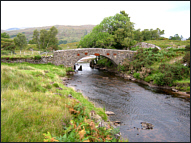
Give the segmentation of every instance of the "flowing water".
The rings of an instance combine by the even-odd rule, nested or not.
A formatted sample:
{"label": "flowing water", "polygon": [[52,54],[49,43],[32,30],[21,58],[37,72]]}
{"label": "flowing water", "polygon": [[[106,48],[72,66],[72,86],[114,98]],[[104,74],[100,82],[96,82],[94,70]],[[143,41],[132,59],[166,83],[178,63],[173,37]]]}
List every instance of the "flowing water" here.
{"label": "flowing water", "polygon": [[[127,139],[131,142],[157,142],[155,141],[164,142],[174,141],[177,142],[190,142],[190,98],[181,97],[177,95],[173,95],[172,93],[149,87],[141,84],[126,80],[111,73],[97,70],[98,69],[92,69],[89,67],[89,63],[80,63],[83,71],[78,71],[78,73],[70,77],[73,78],[69,81],[68,86],[74,87],[82,92],[84,96],[88,97],[90,101],[94,102],[96,106],[101,107],[105,107],[106,111],[112,111],[116,114],[109,116],[110,121],[121,121],[120,130],[123,138]],[[142,129],[141,122],[145,122],[150,123],[154,126],[153,129]]]}

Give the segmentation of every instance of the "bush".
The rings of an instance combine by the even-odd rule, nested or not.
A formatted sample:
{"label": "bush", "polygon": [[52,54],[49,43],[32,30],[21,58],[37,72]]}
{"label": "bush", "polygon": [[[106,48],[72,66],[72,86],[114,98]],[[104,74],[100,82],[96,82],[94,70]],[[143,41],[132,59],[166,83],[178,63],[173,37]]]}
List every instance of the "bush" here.
{"label": "bush", "polygon": [[123,65],[118,65],[118,71],[126,71],[126,67]]}
{"label": "bush", "polygon": [[133,47],[129,50],[134,51],[136,51],[141,47],[137,46],[135,47]]}
{"label": "bush", "polygon": [[54,88],[55,87],[59,87],[58,83],[53,83]]}
{"label": "bush", "polygon": [[144,81],[149,82],[152,80],[152,76],[149,76],[145,77]]}
{"label": "bush", "polygon": [[11,51],[5,50],[7,51],[3,50],[1,51],[1,55],[10,55],[11,53]]}
{"label": "bush", "polygon": [[188,67],[190,68],[190,52],[186,52],[185,56],[183,58],[183,62],[186,62]]}
{"label": "bush", "polygon": [[98,66],[99,65],[105,66],[108,60],[107,58],[103,58],[97,61]]}
{"label": "bush", "polygon": [[134,73],[133,76],[134,78],[139,79],[140,79],[140,73]]}
{"label": "bush", "polygon": [[190,51],[190,45],[186,45],[185,49],[186,51]]}
{"label": "bush", "polygon": [[154,53],[158,53],[159,49],[155,47],[155,48],[152,49],[153,54]]}
{"label": "bush", "polygon": [[153,83],[159,85],[164,85],[165,83],[163,79],[164,78],[164,74],[162,73],[157,73],[159,74],[155,74],[153,77],[153,81],[154,79]]}
{"label": "bush", "polygon": [[186,67],[180,63],[177,63],[172,65],[170,64],[161,64],[159,67],[159,69],[160,73],[156,75],[155,74],[154,81],[157,85],[169,85],[171,86],[173,82],[173,81],[178,80],[180,80],[188,77],[190,72],[189,70],[190,69]]}
{"label": "bush", "polygon": [[40,60],[42,58],[40,57],[42,56],[38,55],[33,58],[36,60]]}

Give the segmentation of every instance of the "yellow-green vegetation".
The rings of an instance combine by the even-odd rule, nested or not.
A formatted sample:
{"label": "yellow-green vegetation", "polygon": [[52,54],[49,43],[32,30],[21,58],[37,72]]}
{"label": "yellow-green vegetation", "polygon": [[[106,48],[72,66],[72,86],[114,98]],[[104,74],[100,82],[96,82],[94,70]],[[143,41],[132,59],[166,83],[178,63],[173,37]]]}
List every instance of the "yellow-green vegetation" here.
{"label": "yellow-green vegetation", "polygon": [[3,54],[4,55],[8,55],[10,52],[11,51],[15,49],[16,47],[14,43],[13,39],[5,38],[1,38],[1,56]]}
{"label": "yellow-green vegetation", "polygon": [[169,47],[174,48],[178,48],[178,46],[183,46],[190,45],[190,40],[181,41],[179,40],[150,40],[148,41],[143,41],[146,43],[150,43],[160,47],[163,49]]}
{"label": "yellow-green vegetation", "polygon": [[80,42],[72,42],[74,43],[61,44],[59,45],[60,49],[65,50],[72,49],[76,49],[79,43]]}
{"label": "yellow-green vegetation", "polygon": [[[62,82],[61,77],[66,76],[66,72],[71,70],[71,68],[66,68],[62,66],[57,66],[50,64],[41,64],[19,63],[1,63],[1,142],[33,142],[52,141],[62,141],[66,142],[75,141],[73,142],[82,141],[119,141],[112,136],[118,129],[107,129],[104,127],[97,128],[98,124],[91,120],[89,112],[93,110],[105,120],[107,120],[107,116],[102,108],[96,108],[92,102],[87,99],[80,93],[75,91],[71,88],[66,87]],[[74,98],[69,98],[68,95],[70,95]]]}

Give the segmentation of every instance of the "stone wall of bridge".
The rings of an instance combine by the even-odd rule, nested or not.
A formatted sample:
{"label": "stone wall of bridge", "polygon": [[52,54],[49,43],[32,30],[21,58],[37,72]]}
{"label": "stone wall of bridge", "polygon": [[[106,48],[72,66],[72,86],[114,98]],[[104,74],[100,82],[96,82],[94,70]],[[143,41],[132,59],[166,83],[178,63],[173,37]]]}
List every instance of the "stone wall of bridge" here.
{"label": "stone wall of bridge", "polygon": [[135,52],[136,51],[124,50],[109,49],[95,48],[77,48],[79,49],[62,50],[58,50],[54,52],[53,59],[53,64],[58,65],[63,65],[67,67],[73,67],[76,62],[82,58],[88,56],[93,55],[97,56],[101,55],[106,57],[110,59],[113,62],[118,65],[123,62],[124,59],[127,58],[131,60],[132,57]]}

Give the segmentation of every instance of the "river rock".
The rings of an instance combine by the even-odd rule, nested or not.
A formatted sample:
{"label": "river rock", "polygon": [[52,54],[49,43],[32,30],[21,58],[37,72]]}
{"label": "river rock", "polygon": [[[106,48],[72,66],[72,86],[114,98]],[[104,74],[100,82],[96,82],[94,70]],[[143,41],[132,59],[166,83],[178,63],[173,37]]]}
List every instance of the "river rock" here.
{"label": "river rock", "polygon": [[134,81],[137,79],[133,78],[130,80]]}
{"label": "river rock", "polygon": [[121,121],[116,121],[113,123],[121,124]]}
{"label": "river rock", "polygon": [[72,71],[70,71],[66,73],[68,74],[66,75],[72,75],[76,73]]}
{"label": "river rock", "polygon": [[174,92],[178,92],[178,90],[172,88],[173,93]]}
{"label": "river rock", "polygon": [[108,115],[115,115],[115,113],[111,111],[106,111],[105,113]]}
{"label": "river rock", "polygon": [[114,121],[113,124],[116,126],[118,126],[122,123],[119,121]]}
{"label": "river rock", "polygon": [[73,99],[73,96],[70,94],[67,96],[72,99]]}
{"label": "river rock", "polygon": [[141,122],[142,129],[153,129],[154,125],[153,125],[150,123],[145,122]]}
{"label": "river rock", "polygon": [[70,79],[66,77],[62,77],[63,82],[64,81],[68,80]]}
{"label": "river rock", "polygon": [[109,77],[101,77],[104,79],[109,79]]}
{"label": "river rock", "polygon": [[82,93],[80,89],[77,89],[76,92],[78,92]]}
{"label": "river rock", "polygon": [[124,75],[124,78],[129,80],[133,78],[129,75]]}
{"label": "river rock", "polygon": [[120,139],[121,135],[120,131],[119,133],[115,134],[114,136],[117,140]]}
{"label": "river rock", "polygon": [[101,70],[107,70],[107,68],[105,67],[101,68],[99,69]]}
{"label": "river rock", "polygon": [[98,65],[94,65],[95,70],[96,69],[99,69],[99,66]]}

